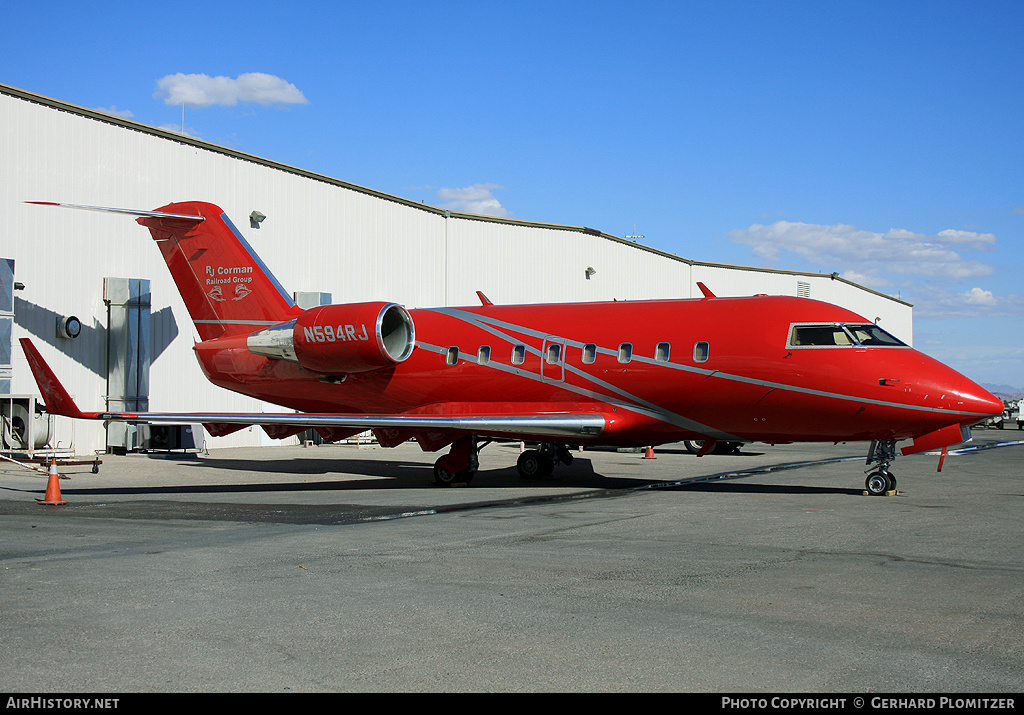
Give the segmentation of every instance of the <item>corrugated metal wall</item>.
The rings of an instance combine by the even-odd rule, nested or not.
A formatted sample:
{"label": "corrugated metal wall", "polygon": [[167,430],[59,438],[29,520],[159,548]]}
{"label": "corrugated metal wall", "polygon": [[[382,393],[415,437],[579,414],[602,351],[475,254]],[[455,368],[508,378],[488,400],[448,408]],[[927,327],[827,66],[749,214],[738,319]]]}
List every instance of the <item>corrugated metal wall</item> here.
{"label": "corrugated metal wall", "polygon": [[[55,102],[0,88],[0,199],[6,218],[0,242],[0,257],[16,260],[16,279],[26,287],[15,293],[15,337],[32,336],[85,410],[105,408],[107,307],[103,300],[103,277],[150,280],[152,337],[149,408],[164,411],[208,409],[250,411],[278,409],[211,386],[204,380],[192,354],[193,326],[149,234],[128,217],[26,205],[28,199],[150,210],[174,201],[199,200],[220,204],[288,292],[330,292],[335,303],[385,299],[413,307],[477,304],[477,289],[498,303],[690,297],[700,280],[719,295],[796,294],[801,282],[813,297],[850,307],[909,341],[911,337],[911,306],[826,276],[764,271],[693,263],[579,228],[476,219],[417,204],[320,177]],[[75,446],[79,454],[104,447],[104,433],[100,424],[75,424]],[[14,350],[12,392],[37,393],[22,352]],[[83,322],[82,336],[72,341],[55,336],[56,317],[76,314]],[[261,444],[261,430],[253,428],[210,442],[218,446]],[[249,227],[248,215],[256,209],[267,216],[258,229]]]}

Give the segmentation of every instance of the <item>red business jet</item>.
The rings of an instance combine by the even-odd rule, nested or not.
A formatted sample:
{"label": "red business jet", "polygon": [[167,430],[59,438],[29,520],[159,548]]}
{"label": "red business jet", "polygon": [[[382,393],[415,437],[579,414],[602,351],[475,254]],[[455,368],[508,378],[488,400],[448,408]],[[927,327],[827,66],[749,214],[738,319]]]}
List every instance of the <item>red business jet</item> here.
{"label": "red business jet", "polygon": [[957,372],[915,350],[861,316],[837,306],[809,299],[777,296],[717,297],[701,283],[702,299],[495,306],[480,293],[481,306],[407,310],[389,301],[331,305],[299,309],[218,206],[200,202],[173,203],[153,212],[32,202],[129,214],[150,231],[169,268],[201,338],[194,350],[206,377],[218,386],[301,412],[275,414],[82,412],[28,339],[21,340],[49,413],[85,419],[151,422],[201,422],[214,437],[258,423],[273,437],[283,438],[313,427],[329,442],[370,429],[386,448],[414,438],[426,452],[451,447],[433,466],[438,484],[470,481],[478,469],[477,449],[488,440],[512,439],[540,445],[521,454],[517,467],[523,478],[546,477],[558,462],[569,463],[571,446],[597,445],[644,447],[685,440],[702,440],[701,456],[721,444],[869,441],[867,491],[879,495],[896,487],[890,468],[899,440],[912,439],[904,454],[944,448],[970,439],[969,426],[1004,409],[1001,401]]}

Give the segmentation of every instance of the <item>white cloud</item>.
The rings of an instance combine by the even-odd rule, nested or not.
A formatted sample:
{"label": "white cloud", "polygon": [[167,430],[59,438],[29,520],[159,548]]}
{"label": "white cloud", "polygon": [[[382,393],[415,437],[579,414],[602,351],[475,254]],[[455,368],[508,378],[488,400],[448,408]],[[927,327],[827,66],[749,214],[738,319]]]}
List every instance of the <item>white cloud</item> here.
{"label": "white cloud", "polygon": [[976,286],[964,292],[959,292],[941,283],[919,285],[914,288],[914,319],[934,320],[938,319],[992,317],[1017,317],[1024,316],[1024,295],[1006,295],[1000,296],[991,291]]}
{"label": "white cloud", "polygon": [[822,272],[838,270],[847,277],[855,275],[868,285],[881,286],[890,284],[894,275],[960,280],[987,276],[993,272],[992,266],[962,257],[958,249],[985,250],[993,248],[996,241],[995,235],[961,230],[945,230],[933,235],[921,234],[904,229],[891,229],[885,233],[873,232],[846,225],[820,225],[786,221],[779,221],[769,225],[756,224],[729,234],[734,241],[750,246],[755,256],[769,262],[779,261],[784,251],[794,253]]}
{"label": "white cloud", "polygon": [[[970,258],[970,253],[994,251],[997,240],[993,234],[954,229],[944,230],[932,235],[902,229],[874,232],[847,225],[820,225],[778,220],[770,225],[757,224],[728,234],[735,242],[749,246],[755,256],[767,264],[785,263],[784,268],[825,272],[838,271],[845,279],[901,297],[914,304],[914,317],[921,319],[937,319],[1024,315],[1024,295],[999,295],[975,282],[994,273],[993,266]],[[962,283],[974,286],[966,290]]]}
{"label": "white cloud", "polygon": [[443,208],[460,212],[499,217],[508,217],[512,214],[504,208],[492,192],[503,187],[492,184],[476,184],[465,188],[442,188],[438,190],[437,194]]}
{"label": "white cloud", "polygon": [[976,250],[985,250],[994,247],[997,239],[994,234],[986,233],[979,233],[967,231],[950,229],[939,231],[933,238],[940,243],[945,243],[953,245],[965,245]]}
{"label": "white cloud", "polygon": [[962,294],[964,299],[968,304],[990,306],[997,304],[993,292],[976,287]]}
{"label": "white cloud", "polygon": [[233,106],[239,103],[256,103],[264,105],[281,104],[305,104],[309,101],[294,85],[276,76],[263,73],[244,73],[234,79],[223,76],[211,77],[205,74],[190,74],[176,73],[157,80],[158,91],[153,95],[168,105],[179,106],[183,104],[193,108],[200,108],[214,105]]}
{"label": "white cloud", "polygon": [[180,124],[172,124],[166,123],[158,126],[158,128],[169,132],[180,134],[187,137],[199,139],[201,137],[191,129],[184,129]]}
{"label": "white cloud", "polygon": [[118,109],[116,105],[108,108],[100,107],[96,110],[109,114],[123,118],[131,118],[135,115],[129,110]]}

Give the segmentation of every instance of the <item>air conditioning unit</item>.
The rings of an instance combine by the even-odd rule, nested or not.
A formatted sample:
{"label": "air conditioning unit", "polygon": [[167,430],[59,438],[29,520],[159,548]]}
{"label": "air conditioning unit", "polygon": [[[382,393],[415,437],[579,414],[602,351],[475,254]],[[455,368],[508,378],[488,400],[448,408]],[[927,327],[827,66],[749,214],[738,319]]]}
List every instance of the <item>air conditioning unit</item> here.
{"label": "air conditioning unit", "polygon": [[0,399],[0,422],[2,422],[2,449],[10,451],[31,451],[41,449],[49,444],[53,431],[53,416],[45,412],[45,405],[37,396],[27,395],[2,395]]}
{"label": "air conditioning unit", "polygon": [[203,441],[203,429],[201,424],[138,424],[136,436],[139,449],[143,451],[168,451],[200,449]]}

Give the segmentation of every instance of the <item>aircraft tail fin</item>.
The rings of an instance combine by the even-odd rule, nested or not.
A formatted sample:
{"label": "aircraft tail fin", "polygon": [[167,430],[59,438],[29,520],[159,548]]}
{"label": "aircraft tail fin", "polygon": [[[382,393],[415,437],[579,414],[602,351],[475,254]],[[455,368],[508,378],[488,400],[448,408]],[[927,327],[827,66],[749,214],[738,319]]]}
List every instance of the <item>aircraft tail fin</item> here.
{"label": "aircraft tail fin", "polygon": [[[291,319],[301,311],[221,209],[213,204],[198,202],[174,203],[137,218],[137,222],[149,229],[162,254],[202,340],[206,340],[246,333]],[[173,214],[170,219],[159,213]]]}
{"label": "aircraft tail fin", "polygon": [[163,256],[200,336],[203,341],[240,334],[288,321],[301,311],[220,208],[212,204],[201,202],[172,203],[154,211],[108,208],[46,202],[27,202],[39,204],[134,215],[138,223],[149,229]]}

